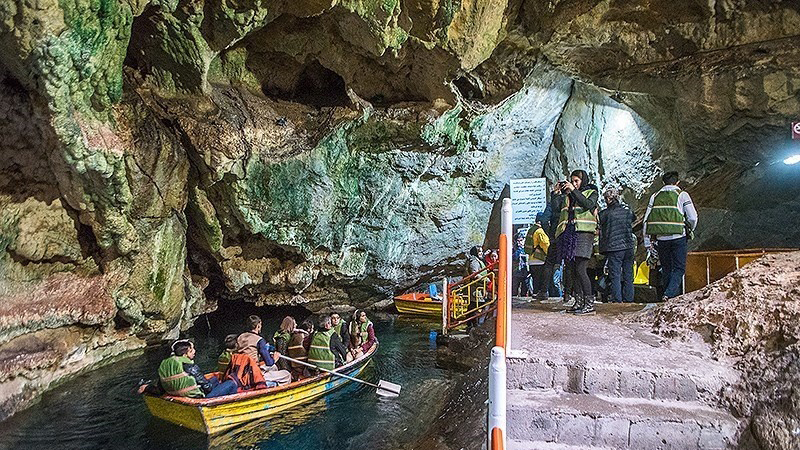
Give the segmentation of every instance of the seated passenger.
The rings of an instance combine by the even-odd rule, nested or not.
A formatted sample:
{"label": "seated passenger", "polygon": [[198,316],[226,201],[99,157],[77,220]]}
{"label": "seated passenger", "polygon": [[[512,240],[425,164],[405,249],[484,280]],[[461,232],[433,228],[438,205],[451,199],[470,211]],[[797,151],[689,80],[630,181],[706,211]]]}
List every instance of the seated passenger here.
{"label": "seated passenger", "polygon": [[[303,342],[310,336],[313,330],[313,326],[309,320],[305,320],[292,334],[287,349],[287,354],[289,357],[300,361],[307,362],[307,357],[308,351]],[[291,371],[293,380],[296,380],[310,376],[307,367],[291,361]]]}
{"label": "seated passenger", "polygon": [[303,321],[302,328],[307,331],[308,331],[309,335],[305,337],[303,341],[303,345],[307,353],[310,348],[311,342],[315,329],[313,322],[310,318]]}
{"label": "seated passenger", "polygon": [[264,389],[277,386],[277,382],[270,381],[268,386],[264,378],[261,370],[256,361],[246,354],[238,353],[231,354],[231,360],[225,374],[225,380],[232,380],[237,383],[238,392],[241,392],[253,390]]}
{"label": "seated passenger", "polygon": [[[287,354],[287,349],[291,334],[296,329],[296,322],[294,318],[290,316],[286,316],[283,320],[279,329],[273,334],[273,339],[276,350],[279,354]],[[291,367],[288,360],[282,359],[278,359],[276,363],[279,369],[290,371]]]}
{"label": "seated passenger", "polygon": [[323,318],[323,322],[327,325],[330,324],[330,327],[333,332],[330,341],[330,349],[334,354],[336,367],[342,366],[346,360],[346,356],[348,352],[348,348],[344,343],[334,327],[333,320],[330,316],[327,319]]}
{"label": "seated passenger", "polygon": [[218,371],[224,375],[230,363],[232,354],[235,353],[237,342],[238,335],[234,334],[230,334],[226,336],[224,343],[225,349],[218,358]]}
{"label": "seated passenger", "polygon": [[308,362],[323,369],[332,370],[336,367],[341,366],[345,358],[347,352],[338,335],[332,327],[332,322],[330,316],[323,316],[319,323],[320,329],[315,332],[313,336],[308,354]]}
{"label": "seated passenger", "polygon": [[143,385],[139,387],[139,393],[147,392],[156,395],[161,395],[165,394],[175,396],[200,398],[204,397],[209,398],[232,394],[237,392],[237,384],[231,380],[220,383],[216,376],[207,379],[199,367],[193,361],[196,351],[191,341],[184,339],[175,342],[172,346],[172,354],[161,362],[158,369],[159,381],[157,386]]}
{"label": "seated passenger", "polygon": [[275,349],[266,342],[260,335],[262,327],[261,319],[257,316],[251,314],[246,321],[246,327],[250,330],[238,335],[236,353],[244,354],[248,356],[259,365],[261,371],[268,386],[287,384],[291,382],[291,374],[285,370],[281,370],[276,366],[275,361],[281,358],[279,352],[272,353]]}
{"label": "seated passenger", "polygon": [[332,325],[335,331],[339,336],[340,340],[344,346],[349,345],[350,340],[348,323],[344,320],[341,317],[338,313],[332,313],[331,316]]}
{"label": "seated passenger", "polygon": [[356,359],[368,351],[377,341],[372,322],[367,318],[365,310],[357,310],[354,314],[354,318],[350,325],[351,345],[350,353],[352,359]]}

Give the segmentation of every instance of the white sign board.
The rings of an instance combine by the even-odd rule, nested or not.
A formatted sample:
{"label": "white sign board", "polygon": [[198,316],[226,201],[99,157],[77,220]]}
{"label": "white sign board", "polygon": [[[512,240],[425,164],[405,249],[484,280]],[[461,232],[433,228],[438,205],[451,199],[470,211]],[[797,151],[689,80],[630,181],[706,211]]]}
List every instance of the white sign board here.
{"label": "white sign board", "polygon": [[512,179],[510,183],[510,191],[511,195],[513,216],[512,224],[533,224],[538,213],[543,212],[546,207],[546,178],[530,178],[528,179]]}

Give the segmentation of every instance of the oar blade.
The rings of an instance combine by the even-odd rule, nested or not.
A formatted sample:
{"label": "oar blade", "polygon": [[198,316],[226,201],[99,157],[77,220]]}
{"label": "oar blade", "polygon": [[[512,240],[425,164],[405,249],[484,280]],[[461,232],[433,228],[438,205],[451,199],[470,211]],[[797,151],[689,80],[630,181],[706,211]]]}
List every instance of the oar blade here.
{"label": "oar blade", "polygon": [[398,397],[402,386],[384,380],[380,380],[378,384],[377,394],[384,397]]}

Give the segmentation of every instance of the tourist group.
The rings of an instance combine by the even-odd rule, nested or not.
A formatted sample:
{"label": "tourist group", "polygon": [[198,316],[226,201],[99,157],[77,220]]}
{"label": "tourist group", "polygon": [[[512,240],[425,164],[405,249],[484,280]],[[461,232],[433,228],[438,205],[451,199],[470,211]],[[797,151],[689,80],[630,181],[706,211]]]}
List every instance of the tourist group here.
{"label": "tourist group", "polygon": [[[550,296],[563,295],[568,312],[580,314],[594,313],[594,305],[601,295],[609,302],[634,302],[634,257],[638,243],[632,227],[637,217],[621,199],[620,191],[611,187],[603,191],[606,208],[599,210],[599,189],[590,182],[586,170],[574,170],[569,179],[554,184],[546,209],[536,216],[536,224],[516,235],[514,242],[512,288],[513,295],[535,296],[541,301]],[[667,172],[662,177],[663,187],[651,196],[643,220],[643,241],[647,251],[648,265],[660,267],[660,271],[651,271],[653,278],[658,277],[657,288],[659,297],[665,299],[679,295],[686,265],[687,241],[691,239],[698,222],[697,212],[688,193],[681,190],[678,172]],[[468,260],[466,271],[470,273],[484,261],[471,255]],[[480,253],[479,249],[473,249],[470,253]]]}

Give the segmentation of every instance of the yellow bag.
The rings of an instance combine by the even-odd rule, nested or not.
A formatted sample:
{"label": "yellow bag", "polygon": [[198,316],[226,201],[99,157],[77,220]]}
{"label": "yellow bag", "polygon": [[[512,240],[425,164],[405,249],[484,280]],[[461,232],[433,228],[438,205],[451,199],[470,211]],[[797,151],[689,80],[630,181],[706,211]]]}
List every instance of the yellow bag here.
{"label": "yellow bag", "polygon": [[633,283],[636,285],[649,285],[649,267],[645,261],[641,263],[636,271],[636,275]]}

